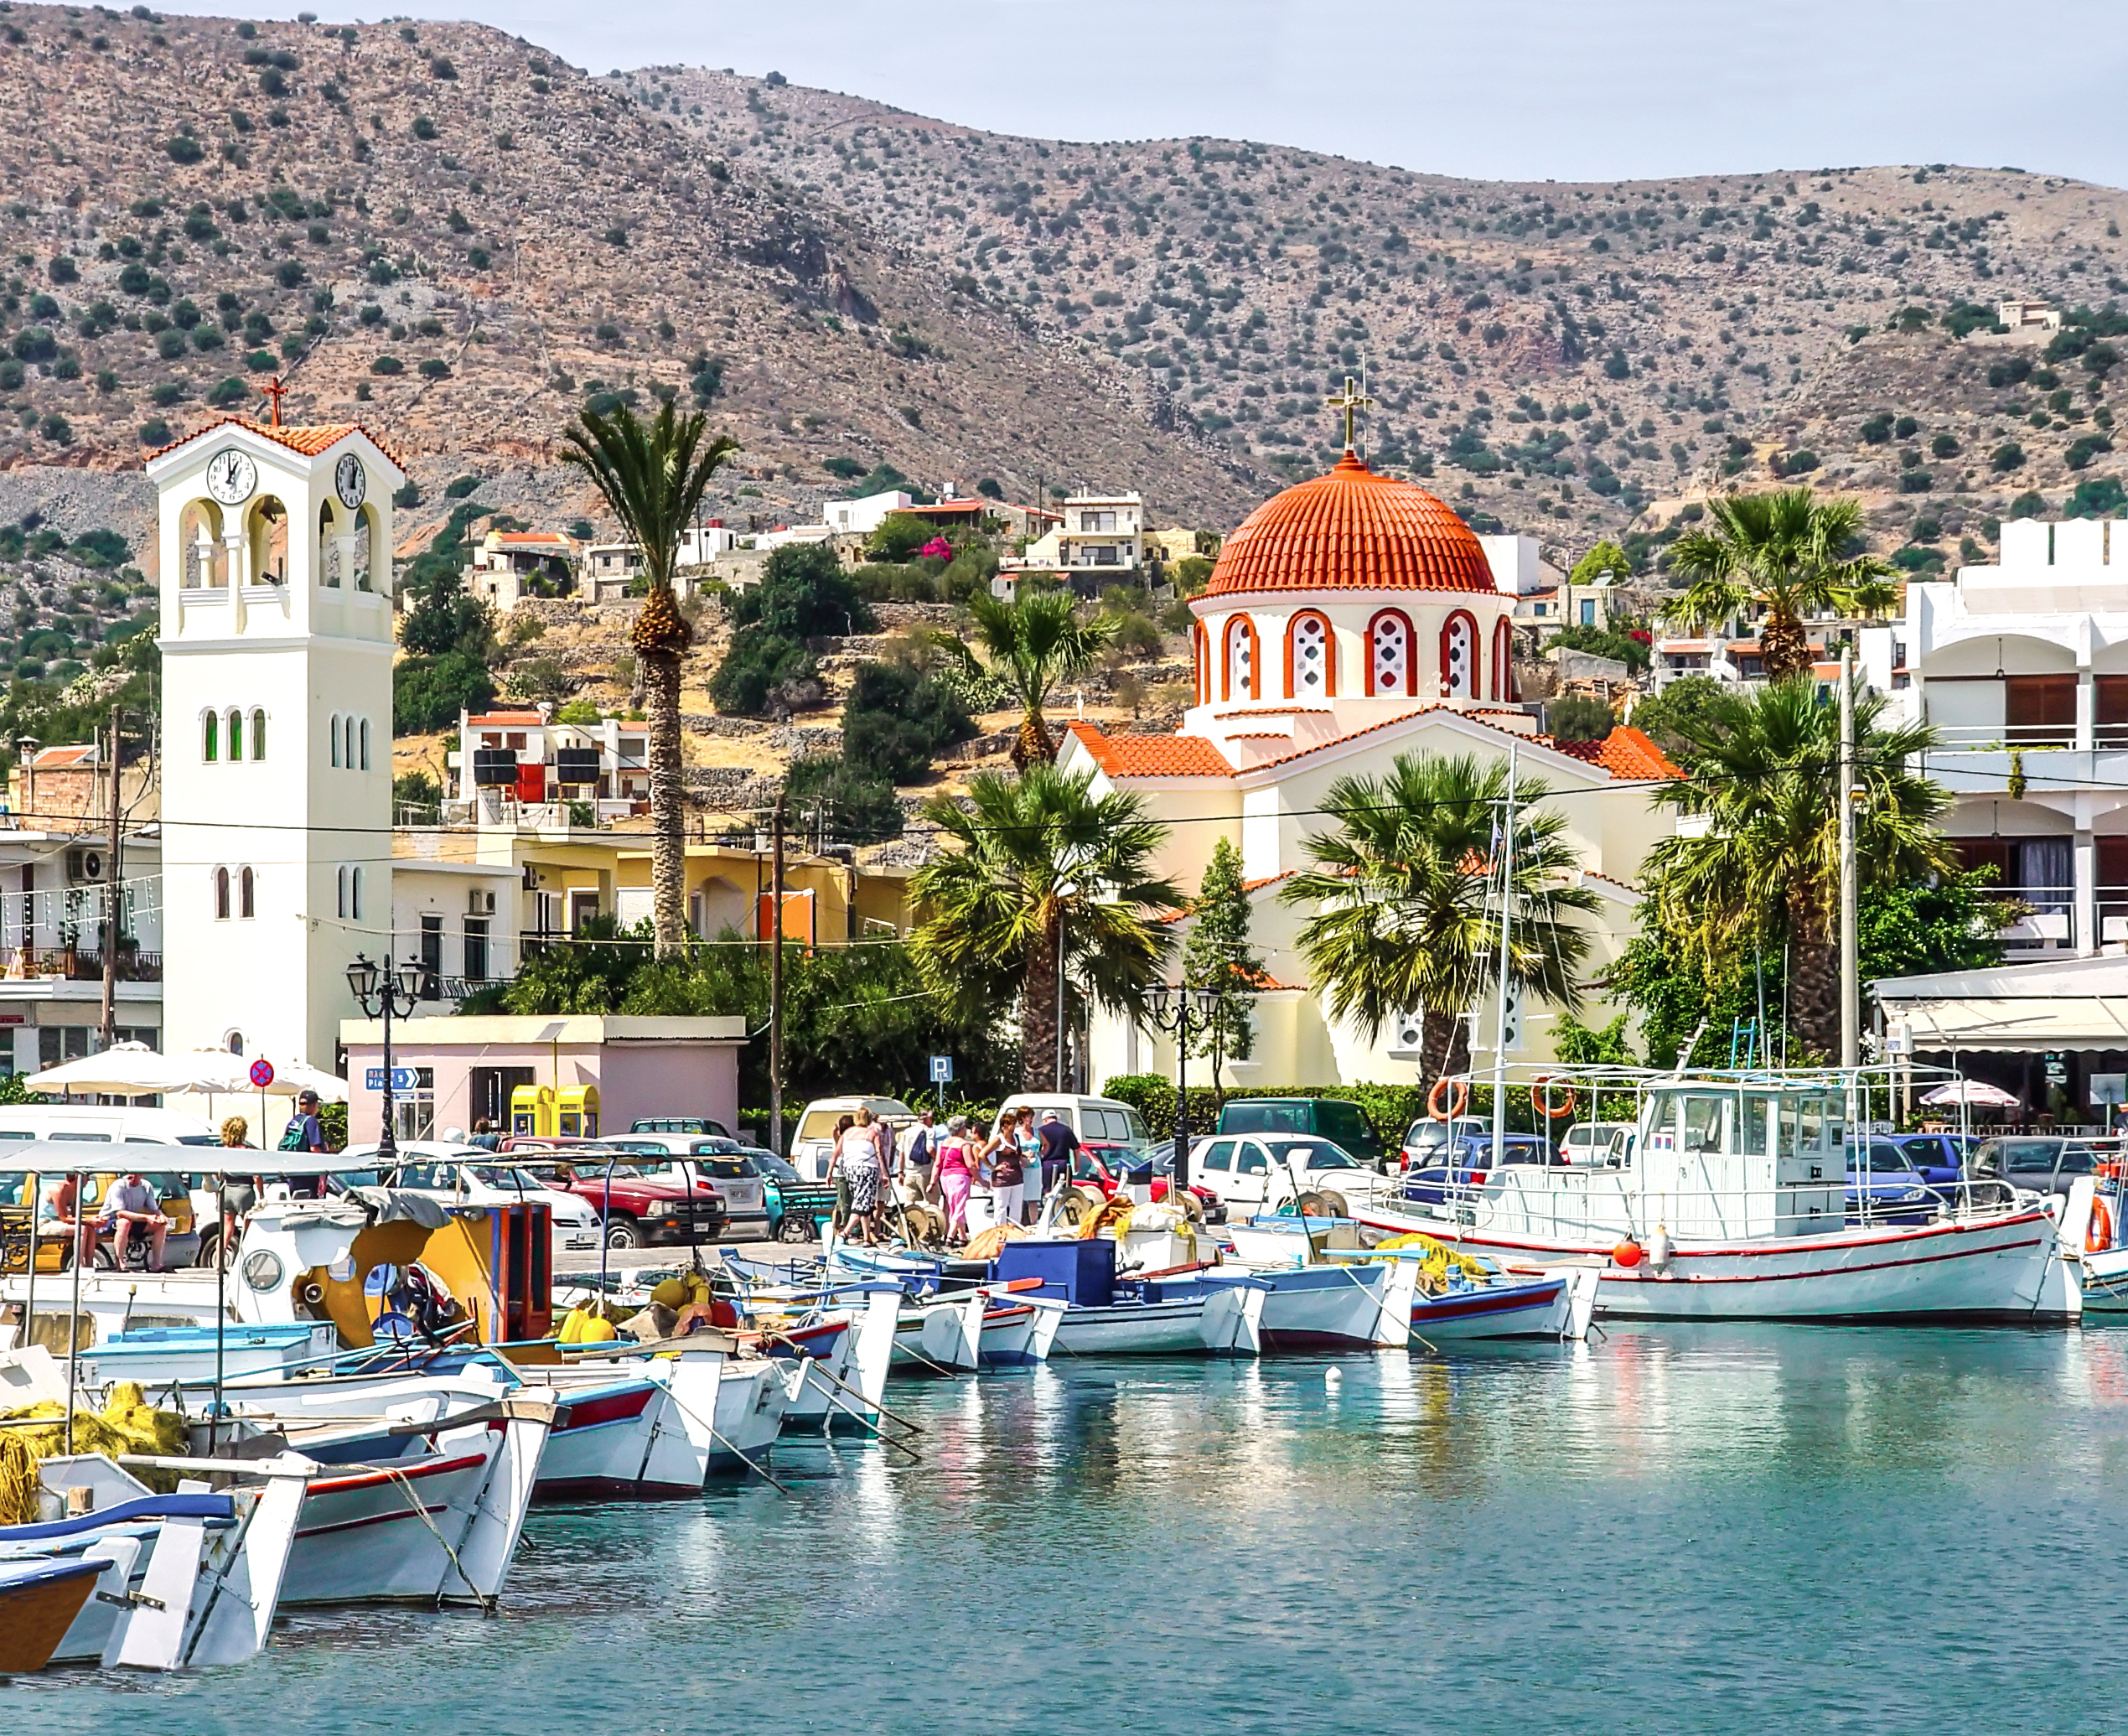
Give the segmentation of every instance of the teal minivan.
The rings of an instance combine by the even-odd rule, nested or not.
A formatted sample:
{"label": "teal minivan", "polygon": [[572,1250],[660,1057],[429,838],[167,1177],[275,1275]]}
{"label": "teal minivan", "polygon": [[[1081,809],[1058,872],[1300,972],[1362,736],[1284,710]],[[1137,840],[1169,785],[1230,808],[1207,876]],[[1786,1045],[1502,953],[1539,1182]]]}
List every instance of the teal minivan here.
{"label": "teal minivan", "polygon": [[1222,1108],[1216,1131],[1219,1134],[1266,1134],[1308,1137],[1326,1140],[1339,1147],[1359,1163],[1385,1174],[1386,1165],[1380,1143],[1360,1109],[1349,1100],[1327,1098],[1232,1098]]}

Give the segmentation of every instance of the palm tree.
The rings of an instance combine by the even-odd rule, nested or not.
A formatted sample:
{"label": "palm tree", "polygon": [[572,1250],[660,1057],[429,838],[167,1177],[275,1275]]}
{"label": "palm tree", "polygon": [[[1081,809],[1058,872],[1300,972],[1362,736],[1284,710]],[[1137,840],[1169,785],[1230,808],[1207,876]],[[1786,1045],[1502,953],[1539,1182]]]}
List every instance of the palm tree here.
{"label": "palm tree", "polygon": [[[1421,1082],[1468,1070],[1468,1016],[1498,984],[1500,961],[1498,849],[1507,807],[1507,766],[1472,756],[1398,755],[1385,778],[1343,777],[1331,785],[1322,804],[1338,830],[1304,841],[1316,867],[1298,872],[1279,893],[1283,902],[1313,909],[1297,942],[1334,1020],[1354,1022],[1371,1043],[1386,1022],[1422,1008]],[[1581,865],[1560,813],[1539,806],[1551,792],[1541,780],[1521,777],[1515,782],[1508,977],[1522,990],[1570,1011],[1580,1007],[1579,972],[1592,937],[1566,919],[1600,909],[1595,892],[1567,878]]]}
{"label": "palm tree", "polygon": [[[1696,775],[1658,787],[1656,802],[1704,823],[1690,835],[1665,838],[1649,856],[1646,879],[1661,927],[1717,975],[1784,937],[1790,950],[1790,1021],[1802,1043],[1822,1054],[1835,1053],[1838,1039],[1837,935],[1839,713],[1809,679],[1789,679],[1752,692],[1723,692],[1675,727],[1689,743]],[[1906,884],[1957,868],[1955,849],[1934,823],[1952,804],[1948,790],[1909,768],[1911,759],[1935,744],[1935,732],[1926,723],[1883,725],[1883,696],[1859,691],[1855,699],[1856,852],[1861,885]]]}
{"label": "palm tree", "polygon": [[1716,497],[1706,502],[1714,526],[1681,536],[1671,549],[1670,571],[1690,582],[1685,595],[1666,612],[1680,627],[1691,631],[1763,608],[1765,616],[1760,635],[1763,666],[1769,681],[1809,671],[1812,664],[1804,615],[1826,609],[1872,616],[1894,605],[1898,592],[1887,579],[1896,570],[1874,554],[1854,552],[1862,526],[1861,505],[1851,498],[1820,500],[1807,486],[1758,495]]}
{"label": "palm tree", "polygon": [[1054,688],[1084,674],[1122,624],[1121,616],[1103,613],[1090,621],[1080,621],[1069,592],[1022,592],[1011,604],[980,592],[967,604],[975,624],[974,645],[960,635],[940,633],[935,641],[973,676],[999,680],[1010,689],[1024,714],[1011,757],[1015,769],[1023,772],[1033,764],[1054,760],[1057,746],[1047,727],[1043,712]]}
{"label": "palm tree", "polygon": [[937,858],[914,876],[910,892],[922,918],[909,938],[925,983],[935,994],[963,1001],[972,993],[999,1006],[1021,1003],[1023,1090],[1059,1089],[1057,1013],[1060,964],[1080,994],[1117,1012],[1132,1009],[1162,970],[1174,944],[1173,933],[1153,918],[1183,902],[1179,888],[1155,874],[1151,863],[1167,832],[1131,795],[1116,792],[1096,798],[1090,793],[1090,774],[1072,777],[1042,763],[1017,779],[986,772],[970,780],[964,803],[940,796],[927,805],[927,816],[956,847]]}
{"label": "palm tree", "polygon": [[658,957],[677,956],[686,946],[684,795],[679,707],[681,661],[693,635],[678,606],[672,583],[683,531],[694,521],[711,475],[741,448],[729,435],[706,438],[707,418],[699,412],[681,418],[669,399],[647,423],[624,405],[606,416],[585,408],[565,433],[562,460],[587,472],[629,540],[639,548],[650,591],[630,634],[645,689],[650,764],[655,935]]}

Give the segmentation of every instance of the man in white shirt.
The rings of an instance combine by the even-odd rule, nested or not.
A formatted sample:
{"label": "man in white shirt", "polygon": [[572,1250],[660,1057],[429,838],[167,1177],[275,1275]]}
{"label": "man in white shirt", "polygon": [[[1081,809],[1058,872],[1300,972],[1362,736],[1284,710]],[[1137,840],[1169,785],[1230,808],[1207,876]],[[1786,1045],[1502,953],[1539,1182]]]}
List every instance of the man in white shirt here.
{"label": "man in white shirt", "polygon": [[125,1270],[131,1239],[137,1230],[144,1230],[151,1241],[147,1269],[153,1272],[163,1269],[164,1246],[170,1220],[160,1211],[158,1194],[140,1174],[127,1174],[111,1187],[103,1202],[101,1216],[114,1226],[114,1251],[116,1265],[120,1271]]}

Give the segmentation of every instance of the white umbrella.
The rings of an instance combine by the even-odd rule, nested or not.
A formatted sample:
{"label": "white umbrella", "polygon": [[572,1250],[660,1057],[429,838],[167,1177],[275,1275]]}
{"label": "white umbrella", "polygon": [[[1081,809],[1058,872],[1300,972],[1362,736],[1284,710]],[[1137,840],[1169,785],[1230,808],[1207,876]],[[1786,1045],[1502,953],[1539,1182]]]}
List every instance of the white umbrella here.
{"label": "white umbrella", "polygon": [[323,1104],[348,1101],[349,1081],[298,1060],[285,1064],[275,1063],[275,1079],[266,1089],[267,1095],[294,1096],[305,1090],[315,1091]]}
{"label": "white umbrella", "polygon": [[2022,1101],[2012,1093],[1981,1080],[1962,1080],[1947,1083],[1923,1095],[1918,1101],[1930,1106],[1962,1105],[1973,1107],[2007,1108],[2018,1106]]}
{"label": "white umbrella", "polygon": [[[202,1049],[191,1051],[186,1060],[193,1075],[189,1085],[168,1089],[189,1089],[214,1094],[258,1094],[261,1088],[253,1082],[249,1070],[256,1060],[220,1049]],[[340,1102],[347,1100],[348,1087],[346,1080],[298,1060],[271,1061],[275,1075],[263,1091],[267,1096],[293,1097],[306,1089],[316,1091],[322,1102]]]}
{"label": "white umbrella", "polygon": [[137,1042],[125,1041],[104,1050],[30,1075],[23,1081],[28,1089],[40,1092],[70,1092],[134,1096],[177,1091],[193,1087],[199,1074],[183,1057],[167,1057]]}

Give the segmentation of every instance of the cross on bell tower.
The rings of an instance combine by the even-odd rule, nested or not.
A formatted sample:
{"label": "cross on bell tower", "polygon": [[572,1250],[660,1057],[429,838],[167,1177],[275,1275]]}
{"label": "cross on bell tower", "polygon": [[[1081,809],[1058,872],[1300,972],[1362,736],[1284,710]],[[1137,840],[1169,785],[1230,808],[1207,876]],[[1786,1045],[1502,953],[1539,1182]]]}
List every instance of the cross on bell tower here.
{"label": "cross on bell tower", "polygon": [[1346,376],[1342,393],[1327,399],[1328,407],[1343,410],[1344,417],[1344,446],[1347,452],[1355,451],[1355,422],[1357,412],[1373,407],[1375,402],[1359,391],[1353,376]]}
{"label": "cross on bell tower", "polygon": [[[267,386],[261,387],[261,395],[268,400],[270,404],[270,425],[277,428],[282,425],[282,401],[287,389],[282,383],[279,376],[276,375]],[[1347,384],[1349,390],[1350,383],[1349,379]]]}

